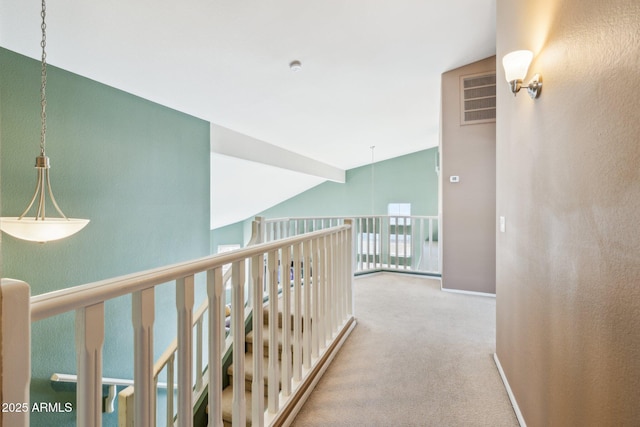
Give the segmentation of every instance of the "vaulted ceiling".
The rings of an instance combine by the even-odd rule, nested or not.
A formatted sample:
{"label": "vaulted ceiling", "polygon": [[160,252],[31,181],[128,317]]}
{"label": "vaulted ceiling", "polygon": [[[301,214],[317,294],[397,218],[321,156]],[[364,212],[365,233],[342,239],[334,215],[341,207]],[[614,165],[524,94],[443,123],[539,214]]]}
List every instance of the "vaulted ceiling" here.
{"label": "vaulted ceiling", "polygon": [[[443,72],[495,54],[495,0],[278,0],[266,1],[244,0],[113,0],[107,1],[49,0],[47,16],[48,60],[51,64],[211,122],[215,124],[343,170],[370,162],[372,145],[378,161],[438,145],[440,77]],[[40,2],[33,0],[0,0],[0,46],[39,59]],[[225,185],[231,185],[256,169],[246,161],[243,166],[219,166],[226,170]],[[252,207],[211,224],[218,225],[257,212]],[[301,71],[292,72],[288,66],[295,59],[302,63]],[[315,177],[304,180],[309,187],[323,181]],[[284,190],[281,199],[301,189]],[[216,155],[217,162],[238,161]]]}

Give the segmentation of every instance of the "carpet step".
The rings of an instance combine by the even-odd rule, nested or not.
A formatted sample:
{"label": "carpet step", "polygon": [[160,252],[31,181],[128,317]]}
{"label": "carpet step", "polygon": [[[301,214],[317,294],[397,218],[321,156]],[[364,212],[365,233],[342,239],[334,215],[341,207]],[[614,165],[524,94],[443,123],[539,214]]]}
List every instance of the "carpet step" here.
{"label": "carpet step", "polygon": [[[252,390],[252,383],[254,376],[253,357],[253,353],[245,353],[245,388],[248,392]],[[265,397],[268,393],[268,357],[263,357],[262,363]],[[227,370],[229,377],[229,381],[233,383],[234,367],[233,363]],[[279,390],[281,387],[281,381],[279,378]],[[281,363],[278,363],[279,370],[280,372]]]}
{"label": "carpet step", "polygon": [[[295,306],[294,292],[292,288],[289,295],[290,299],[290,317],[289,324],[291,329],[293,330],[295,322],[294,310]],[[281,328],[283,319],[283,312],[284,308],[282,295],[280,295],[278,299],[278,327]],[[302,331],[304,324],[304,288],[301,288],[301,294],[300,298],[301,302],[301,309],[303,312],[300,319],[300,326]],[[263,318],[263,322],[266,326],[269,324],[269,314],[270,312],[268,304],[264,306]]]}
{"label": "carpet step", "polygon": [[[253,355],[254,343],[254,334],[252,330],[245,336],[245,345],[246,351],[244,356],[245,374],[245,386],[246,412],[247,416],[246,425],[250,427],[251,423],[252,394],[251,391],[254,373],[253,364]],[[263,370],[265,409],[267,404],[268,388],[268,360],[269,348],[271,344],[269,333],[269,310],[267,304],[264,309],[264,313],[262,329],[262,339],[263,353],[262,368]],[[233,388],[231,384],[222,391],[222,411],[224,426],[232,427],[232,414]],[[283,311],[282,296],[278,298],[278,324],[276,333],[278,350],[279,370],[280,372],[281,364],[283,334],[282,325]],[[294,317],[292,313],[290,322],[291,328],[287,331],[291,344],[293,341]],[[234,369],[233,364],[226,370],[229,377],[229,381],[233,384]],[[290,298],[291,312],[295,303],[293,297],[293,291],[291,291]],[[293,349],[291,346],[289,349],[292,358]],[[303,319],[301,319],[301,330],[302,332]],[[279,389],[281,388],[280,377],[279,379]]]}
{"label": "carpet step", "polygon": [[[269,330],[268,325],[263,325],[263,329],[262,333],[263,337],[263,352],[266,357],[269,351],[270,343]],[[254,337],[253,330],[246,335],[246,352],[251,353],[253,352],[254,344]],[[281,358],[282,346],[282,329],[277,329],[277,340],[278,352],[279,358]],[[290,342],[293,342],[293,331],[289,331]],[[291,347],[288,351],[292,351]]]}
{"label": "carpet step", "polygon": [[[222,390],[222,414],[223,422],[225,427],[232,427],[233,399],[233,388],[231,385]],[[252,395],[250,391],[245,391],[246,407],[246,426],[248,427],[252,425]],[[265,397],[264,401],[265,409],[267,404],[267,400]]]}

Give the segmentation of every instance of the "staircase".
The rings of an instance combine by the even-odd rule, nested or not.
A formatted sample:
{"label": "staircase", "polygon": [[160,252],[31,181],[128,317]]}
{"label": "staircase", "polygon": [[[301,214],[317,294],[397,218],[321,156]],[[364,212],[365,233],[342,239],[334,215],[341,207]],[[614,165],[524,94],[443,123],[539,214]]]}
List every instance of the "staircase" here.
{"label": "staircase", "polygon": [[[245,366],[245,397],[247,405],[246,418],[246,425],[251,427],[252,423],[251,417],[252,415],[252,394],[251,390],[254,373],[253,358],[253,353],[254,345],[259,345],[259,343],[254,343],[254,334],[252,330],[246,335]],[[270,336],[269,329],[269,308],[266,304],[264,308],[262,341],[263,351],[263,368],[262,370],[264,382],[264,404],[266,409],[269,388],[268,379]],[[225,427],[231,427],[232,423],[232,410],[234,366],[232,365],[226,370],[230,380],[230,385],[225,388],[222,393],[222,414]],[[283,320],[283,299],[282,294],[278,300],[277,328],[276,332],[278,351],[278,372],[282,372]],[[293,302],[293,291],[291,291],[289,300],[291,308],[291,313],[289,322],[287,322],[289,327],[289,343],[293,342],[294,325]],[[289,345],[289,357],[285,357],[288,361],[292,370],[293,351],[293,347]],[[279,379],[278,390],[282,390],[281,375],[278,375]],[[302,332],[303,318],[301,317],[300,331]]]}

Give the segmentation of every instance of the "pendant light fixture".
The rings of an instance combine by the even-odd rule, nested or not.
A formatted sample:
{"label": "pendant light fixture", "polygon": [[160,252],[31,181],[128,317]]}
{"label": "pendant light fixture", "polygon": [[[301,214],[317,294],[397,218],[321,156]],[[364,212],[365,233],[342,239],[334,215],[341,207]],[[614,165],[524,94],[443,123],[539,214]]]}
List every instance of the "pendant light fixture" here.
{"label": "pendant light fixture", "polygon": [[[40,153],[36,158],[37,181],[34,195],[24,212],[18,217],[0,217],[0,230],[19,239],[38,242],[44,242],[61,239],[72,235],[79,231],[89,223],[88,219],[67,218],[58,205],[52,193],[49,174],[50,162],[45,152],[46,138],[46,92],[47,74],[46,65],[46,2],[42,0],[41,22],[42,37],[41,46],[42,50],[41,65],[41,85],[40,89],[41,101],[41,128]],[[47,194],[56,210],[61,217],[53,218],[45,216]],[[35,203],[36,207],[35,217],[26,216]]]}

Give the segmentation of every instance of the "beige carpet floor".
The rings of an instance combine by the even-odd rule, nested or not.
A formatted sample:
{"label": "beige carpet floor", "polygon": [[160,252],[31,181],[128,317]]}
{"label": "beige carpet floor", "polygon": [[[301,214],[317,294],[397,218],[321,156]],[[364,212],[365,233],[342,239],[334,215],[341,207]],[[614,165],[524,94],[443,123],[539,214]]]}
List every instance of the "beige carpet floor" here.
{"label": "beige carpet floor", "polygon": [[477,426],[504,427],[519,426],[493,360],[495,349],[495,298],[441,292],[439,280],[415,276],[379,274],[355,279],[355,310],[358,324],[295,419],[293,425],[298,427],[327,426]]}

